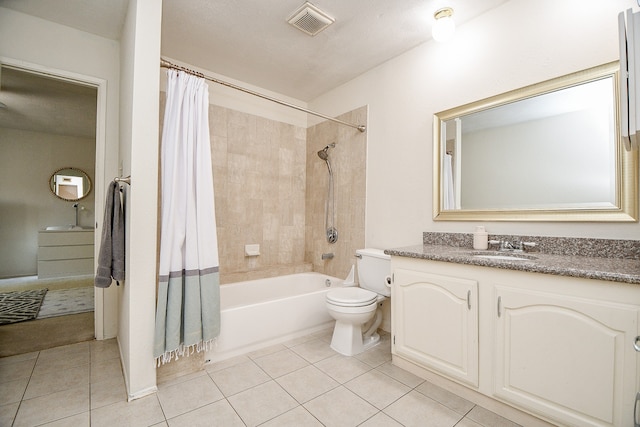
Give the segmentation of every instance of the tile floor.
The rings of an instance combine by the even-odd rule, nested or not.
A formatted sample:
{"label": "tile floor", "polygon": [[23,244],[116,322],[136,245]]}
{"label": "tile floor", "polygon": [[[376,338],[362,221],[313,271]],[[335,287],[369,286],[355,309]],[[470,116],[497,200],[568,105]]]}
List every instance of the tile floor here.
{"label": "tile floor", "polygon": [[207,366],[206,370],[178,378],[158,385],[159,393],[127,403],[124,383],[115,340],[86,342],[27,354],[0,359],[0,426],[224,426],[363,426],[512,427],[516,424],[392,365],[388,335],[383,336],[383,342],[369,351],[351,358],[339,355],[330,349],[331,330],[327,330],[286,343]]}

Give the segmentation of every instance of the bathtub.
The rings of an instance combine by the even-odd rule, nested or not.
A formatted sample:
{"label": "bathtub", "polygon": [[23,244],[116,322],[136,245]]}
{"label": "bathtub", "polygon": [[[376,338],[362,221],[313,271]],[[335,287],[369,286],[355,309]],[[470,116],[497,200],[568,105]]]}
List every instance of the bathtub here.
{"label": "bathtub", "polygon": [[[221,321],[221,332],[215,344],[205,354],[205,363],[211,363],[280,343],[314,332],[331,327],[334,321],[328,313],[325,303],[326,294],[330,289],[342,286],[344,280],[319,273],[310,272],[233,283],[220,286]],[[326,285],[328,280],[331,286]]]}

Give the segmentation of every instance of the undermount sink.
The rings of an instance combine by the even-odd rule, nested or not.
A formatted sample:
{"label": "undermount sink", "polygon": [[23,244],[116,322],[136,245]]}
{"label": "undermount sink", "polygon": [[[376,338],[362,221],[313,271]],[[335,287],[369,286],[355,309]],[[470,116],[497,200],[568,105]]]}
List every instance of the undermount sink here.
{"label": "undermount sink", "polygon": [[90,230],[90,228],[84,228],[80,226],[70,225],[63,225],[59,226],[48,226],[44,229],[47,231],[75,231]]}
{"label": "undermount sink", "polygon": [[501,253],[495,253],[497,252],[489,253],[475,252],[471,254],[475,258],[479,258],[495,260],[514,261],[531,261],[537,258],[534,256],[528,255],[520,253],[507,253],[509,252]]}

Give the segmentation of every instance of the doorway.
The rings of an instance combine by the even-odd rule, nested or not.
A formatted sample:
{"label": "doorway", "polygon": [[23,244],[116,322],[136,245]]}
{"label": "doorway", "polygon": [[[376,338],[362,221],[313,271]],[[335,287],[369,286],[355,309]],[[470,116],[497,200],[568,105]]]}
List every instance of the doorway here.
{"label": "doorway", "polygon": [[[96,172],[99,87],[95,84],[42,70],[29,69],[4,63],[0,69],[0,177],[5,184],[0,188],[0,238],[3,242],[0,252],[0,292],[8,304],[20,303],[20,307],[0,324],[0,357],[93,339],[96,335],[95,299],[93,293],[96,211]],[[82,181],[83,192],[78,194],[59,192],[56,180],[63,176]],[[46,289],[35,317],[32,306],[38,303],[28,299],[36,289]],[[23,308],[32,310],[22,318]],[[27,304],[23,298],[26,293]]]}

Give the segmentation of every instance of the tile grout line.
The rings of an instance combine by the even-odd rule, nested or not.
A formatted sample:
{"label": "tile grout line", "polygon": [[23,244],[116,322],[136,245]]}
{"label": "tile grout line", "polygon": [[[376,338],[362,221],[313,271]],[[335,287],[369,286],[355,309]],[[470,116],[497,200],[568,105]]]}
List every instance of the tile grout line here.
{"label": "tile grout line", "polygon": [[18,414],[22,405],[25,400],[25,398],[26,392],[28,388],[34,373],[37,362],[40,356],[40,351],[38,351],[38,353],[36,357],[28,379],[24,390],[21,397],[20,401],[18,402],[18,406],[14,415],[11,425],[14,426],[16,421],[18,417]]}

